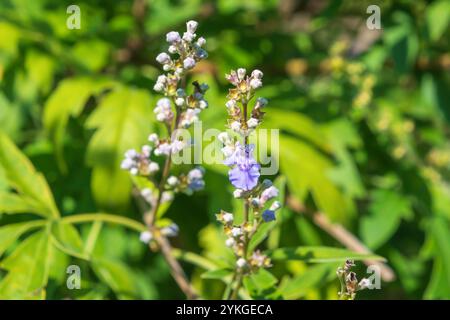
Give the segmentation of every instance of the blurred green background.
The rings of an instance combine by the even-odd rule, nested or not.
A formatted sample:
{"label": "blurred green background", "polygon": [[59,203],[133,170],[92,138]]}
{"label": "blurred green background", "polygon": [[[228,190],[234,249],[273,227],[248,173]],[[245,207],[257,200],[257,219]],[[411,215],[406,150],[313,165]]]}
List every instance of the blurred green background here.
{"label": "blurred green background", "polygon": [[[154,119],[153,108],[159,96],[151,90],[160,71],[154,57],[167,48],[164,35],[171,30],[184,31],[186,20],[194,19],[200,22],[197,34],[206,37],[209,58],[194,69],[190,77],[209,83],[211,88],[206,96],[210,106],[202,115],[203,127],[225,128],[227,84],[223,75],[232,68],[261,69],[264,73],[264,88],[258,93],[269,100],[264,126],[280,129],[280,167],[276,183],[286,188],[286,204],[271,235],[262,247],[313,245],[344,247],[314,221],[314,211],[343,226],[374,252],[386,258],[395,275],[395,280],[382,283],[382,289],[362,292],[359,299],[450,299],[450,98],[450,64],[449,41],[450,1],[400,1],[250,0],[190,1],[144,0],[126,1],[0,0],[0,129],[2,133],[0,174],[0,298],[25,297],[24,282],[31,288],[46,288],[44,297],[51,299],[74,298],[108,299],[121,298],[150,299],[183,298],[160,254],[151,253],[139,240],[137,233],[114,225],[80,225],[61,235],[74,234],[79,246],[89,242],[92,261],[69,256],[57,250],[42,250],[40,243],[46,240],[27,229],[7,228],[14,224],[35,221],[31,214],[12,214],[4,195],[17,186],[8,184],[6,158],[26,160],[8,141],[13,141],[47,181],[61,216],[92,212],[109,212],[141,221],[142,214],[133,193],[130,176],[119,169],[124,150],[142,145],[150,132],[160,130]],[[238,202],[234,201],[224,165],[207,166],[205,190],[191,197],[177,196],[165,216],[179,224],[181,233],[173,242],[175,247],[205,256],[214,267],[227,264],[232,256],[224,246],[222,233],[214,215],[221,209],[236,212],[241,210]],[[339,289],[334,264],[309,264],[299,261],[279,262],[270,270],[280,282],[284,299],[335,299]],[[220,298],[224,285],[216,279],[204,279],[202,266],[182,262],[194,285],[204,298]],[[82,274],[82,290],[68,290],[65,285],[68,264],[79,264]],[[71,30],[66,27],[67,8],[72,3],[81,8],[81,30]],[[366,7],[374,4],[381,8],[381,30],[368,30]],[[27,180],[40,179],[29,169],[20,171],[22,188],[28,189]],[[93,228],[98,228],[98,237],[92,241]],[[365,267],[360,263],[358,274],[365,274]]]}

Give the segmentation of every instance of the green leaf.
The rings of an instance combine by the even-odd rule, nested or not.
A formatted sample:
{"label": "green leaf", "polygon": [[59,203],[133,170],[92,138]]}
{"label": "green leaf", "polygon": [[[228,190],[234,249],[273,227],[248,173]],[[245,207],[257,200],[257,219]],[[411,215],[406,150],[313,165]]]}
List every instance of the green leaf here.
{"label": "green leaf", "polygon": [[151,100],[147,91],[123,87],[108,94],[102,99],[99,105],[87,121],[87,127],[91,129],[97,129],[88,145],[87,160],[88,164],[93,167],[91,185],[94,197],[100,207],[108,209],[126,206],[129,200],[132,183],[128,172],[121,170],[120,166],[125,150],[132,148],[137,148],[144,144],[151,130],[153,119],[151,115]]}
{"label": "green leaf", "polygon": [[48,231],[41,231],[34,234],[21,243],[17,249],[9,256],[0,263],[0,267],[7,270],[8,274],[4,277],[0,283],[0,299],[41,299],[45,297],[45,288],[47,284],[49,271],[50,259],[52,248],[49,241],[49,235]]}
{"label": "green leaf", "polygon": [[268,271],[264,269],[259,269],[257,272],[244,277],[243,282],[245,287],[252,297],[258,297],[262,295],[267,295],[270,293],[275,291],[275,286],[279,280]]}
{"label": "green leaf", "polygon": [[204,272],[201,276],[202,279],[222,279],[231,275],[232,275],[233,271],[233,270],[225,268],[221,268],[223,269],[217,269]]}
{"label": "green leaf", "polygon": [[309,191],[310,192],[317,206],[333,220],[343,221],[353,214],[353,206],[350,199],[346,198],[327,175],[328,171],[333,168],[332,162],[326,157],[304,142],[284,136],[280,136],[280,141],[282,153],[279,156],[281,168],[288,181],[288,185],[293,194],[300,199],[305,199]]}
{"label": "green leaf", "polygon": [[284,299],[298,299],[304,297],[310,290],[319,288],[335,277],[337,266],[339,265],[331,263],[332,264],[325,264],[315,265],[308,268],[305,272],[300,275],[294,277],[285,283],[279,290]]}
{"label": "green leaf", "polygon": [[15,189],[18,193],[33,201],[37,206],[34,211],[35,212],[47,217],[59,217],[59,213],[54,201],[53,196],[47,183],[44,177],[36,171],[31,163],[11,141],[6,135],[0,133],[0,166],[3,167],[9,186]]}
{"label": "green leaf", "polygon": [[0,227],[0,256],[23,234],[33,228],[35,228],[43,225],[45,223],[42,221],[29,221],[31,222],[26,222],[11,224],[4,226]]}
{"label": "green leaf", "polygon": [[450,3],[446,0],[441,0],[430,4],[427,8],[426,13],[426,18],[427,26],[430,37],[432,41],[436,41],[440,39],[440,38],[446,30],[450,20]]}
{"label": "green leaf", "polygon": [[110,259],[103,258],[99,258],[94,260],[92,266],[94,271],[99,278],[113,290],[120,299],[132,298],[136,296],[137,288],[134,279],[133,272],[126,265],[119,261]]}
{"label": "green leaf", "polygon": [[437,217],[432,219],[428,229],[432,240],[434,244],[434,254],[435,258],[430,282],[425,292],[424,296],[429,299],[447,299],[450,292],[450,232],[449,230],[450,224],[448,220],[442,217]]}
{"label": "green leaf", "polygon": [[298,260],[310,263],[342,262],[344,262],[348,259],[359,260],[386,260],[382,257],[377,255],[359,253],[344,249],[330,247],[326,247],[304,246],[306,247],[286,248],[281,248],[269,251],[268,253],[272,260]]}
{"label": "green leaf", "polygon": [[89,257],[84,254],[83,242],[79,234],[77,229],[72,225],[68,223],[59,222],[52,224],[52,234],[55,246],[60,250],[65,253],[71,256],[77,257],[83,259],[89,259]]}
{"label": "green leaf", "polygon": [[39,214],[43,210],[39,206],[39,204],[30,199],[26,197],[22,196],[9,192],[0,192],[0,213],[8,214],[27,213],[34,213]]}
{"label": "green leaf", "polygon": [[53,92],[46,102],[44,106],[43,122],[46,129],[51,140],[55,146],[56,154],[60,167],[63,171],[67,170],[63,157],[63,137],[69,118],[78,116],[82,111],[90,96],[97,95],[107,88],[112,87],[114,83],[111,80],[82,77],[76,78],[66,79],[60,82],[57,88]]}
{"label": "green leaf", "polygon": [[270,111],[264,119],[263,126],[268,129],[278,128],[282,130],[293,134],[300,138],[301,138],[310,142],[324,151],[330,151],[330,147],[327,142],[326,136],[319,126],[315,124],[315,122],[306,116],[297,112],[278,109]]}
{"label": "green leaf", "polygon": [[390,190],[376,190],[372,196],[372,201],[369,208],[370,215],[362,217],[360,228],[362,238],[367,246],[372,249],[378,248],[388,240],[389,240],[398,228],[403,217],[404,218],[410,218],[412,213],[410,200],[402,195]]}
{"label": "green leaf", "polygon": [[338,166],[329,170],[328,175],[332,181],[341,186],[345,193],[354,198],[360,198],[365,196],[366,192],[356,165],[352,155],[347,148],[361,148],[362,142],[356,129],[350,121],[343,119],[338,119],[326,125],[325,130],[327,133],[327,139],[331,144],[338,161]]}

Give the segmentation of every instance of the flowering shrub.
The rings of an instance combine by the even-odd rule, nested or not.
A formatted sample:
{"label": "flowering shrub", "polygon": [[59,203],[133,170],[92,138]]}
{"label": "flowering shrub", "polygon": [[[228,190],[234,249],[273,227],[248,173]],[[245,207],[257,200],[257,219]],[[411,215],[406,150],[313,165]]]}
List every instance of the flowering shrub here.
{"label": "flowering shrub", "polygon": [[25,8],[17,1],[0,1],[0,299],[384,299],[449,298],[449,236],[450,162],[448,95],[448,0],[380,3],[382,29],[367,28],[367,5],[363,2],[306,2],[300,6],[291,6],[289,1],[220,1],[134,1],[99,3],[85,0],[70,7],[80,6],[80,30],[76,27],[64,1],[44,0]]}

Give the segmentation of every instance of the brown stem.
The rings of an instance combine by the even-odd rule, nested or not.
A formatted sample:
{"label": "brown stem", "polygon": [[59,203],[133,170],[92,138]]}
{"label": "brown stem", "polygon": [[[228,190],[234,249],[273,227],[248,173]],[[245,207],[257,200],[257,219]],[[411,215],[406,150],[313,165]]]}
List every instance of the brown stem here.
{"label": "brown stem", "polygon": [[172,276],[177,283],[180,288],[189,300],[194,300],[198,298],[198,297],[194,290],[187,279],[186,275],[178,261],[175,258],[172,253],[172,248],[169,242],[166,237],[160,235],[155,237],[155,239],[157,242],[165,259],[169,266]]}
{"label": "brown stem", "polygon": [[[173,251],[170,243],[166,237],[162,235],[154,225],[157,213],[161,204],[162,195],[164,191],[166,181],[170,172],[171,162],[171,154],[169,154],[166,159],[158,189],[158,196],[156,202],[146,217],[146,222],[156,241],[170,269],[172,276],[188,299],[192,300],[197,298],[195,291],[190,284],[184,271],[179,263],[172,254]],[[172,133],[178,128],[181,112],[177,106],[176,111],[176,117],[173,129],[169,124],[167,127],[169,138],[172,139]],[[149,249],[153,250],[151,244]]]}
{"label": "brown stem", "polygon": [[[288,195],[287,200],[287,204],[294,212],[307,214],[315,224],[349,249],[359,253],[369,254],[372,253],[362,242],[349,231],[345,229],[342,225],[336,223],[332,223],[324,213],[317,211],[310,210],[294,197]],[[376,265],[380,267],[382,280],[386,282],[391,282],[395,280],[396,276],[393,270],[386,264],[378,261],[368,260],[364,260],[365,265]]]}

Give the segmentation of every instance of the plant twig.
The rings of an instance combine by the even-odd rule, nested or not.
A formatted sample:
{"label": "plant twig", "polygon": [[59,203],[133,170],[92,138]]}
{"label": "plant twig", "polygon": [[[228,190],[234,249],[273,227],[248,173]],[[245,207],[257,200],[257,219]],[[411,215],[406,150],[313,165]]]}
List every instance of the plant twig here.
{"label": "plant twig", "polygon": [[[339,224],[331,222],[325,214],[319,211],[312,211],[295,198],[291,196],[288,196],[286,201],[288,206],[294,211],[300,214],[303,213],[309,216],[315,224],[345,246],[347,248],[353,251],[360,253],[368,254],[372,253],[362,242],[349,231]],[[393,270],[386,264],[382,262],[370,260],[364,260],[365,265],[376,265],[380,268],[382,281],[391,282],[395,280],[396,276]]]}
{"label": "plant twig", "polygon": [[198,297],[194,290],[190,284],[180,264],[175,258],[173,254],[173,250],[167,238],[161,235],[155,236],[155,238],[164,257],[170,268],[170,273],[171,271],[172,276],[177,283],[180,288],[189,300],[194,300],[198,298]]}

